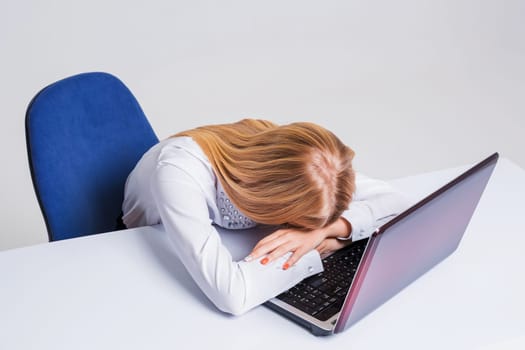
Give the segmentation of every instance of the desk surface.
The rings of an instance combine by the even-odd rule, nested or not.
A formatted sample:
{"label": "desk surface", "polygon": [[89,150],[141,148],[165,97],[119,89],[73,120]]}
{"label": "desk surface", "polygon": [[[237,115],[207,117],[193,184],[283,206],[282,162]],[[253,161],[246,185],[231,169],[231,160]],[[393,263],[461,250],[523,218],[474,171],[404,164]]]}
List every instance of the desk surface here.
{"label": "desk surface", "polygon": [[[507,349],[525,346],[525,281],[522,270],[525,265],[525,235],[519,221],[525,213],[525,171],[503,157],[498,164],[458,250],[445,260],[379,308],[345,332],[334,336],[319,338],[263,306],[258,307],[239,317],[228,316],[217,311],[196,286],[170,249],[161,226],[139,228],[32,246],[0,252],[0,349],[184,349],[190,347],[232,349],[326,349],[326,345],[341,349],[382,349],[387,348],[422,349]],[[391,182],[417,199],[429,193],[468,167],[463,167],[398,179]],[[222,236],[235,257],[243,257],[248,246],[259,238],[253,235],[223,231]]]}

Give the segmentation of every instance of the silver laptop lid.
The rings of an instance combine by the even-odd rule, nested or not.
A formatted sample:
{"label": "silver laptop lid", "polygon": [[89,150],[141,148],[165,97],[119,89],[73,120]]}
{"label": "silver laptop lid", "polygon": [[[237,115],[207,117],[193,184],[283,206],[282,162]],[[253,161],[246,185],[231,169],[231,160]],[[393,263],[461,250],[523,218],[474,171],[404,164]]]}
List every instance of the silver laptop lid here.
{"label": "silver laptop lid", "polygon": [[335,328],[336,333],[343,331],[361,319],[400,291],[456,250],[496,164],[499,154],[495,153],[414,205],[378,229],[372,236],[367,250],[350,288]]}

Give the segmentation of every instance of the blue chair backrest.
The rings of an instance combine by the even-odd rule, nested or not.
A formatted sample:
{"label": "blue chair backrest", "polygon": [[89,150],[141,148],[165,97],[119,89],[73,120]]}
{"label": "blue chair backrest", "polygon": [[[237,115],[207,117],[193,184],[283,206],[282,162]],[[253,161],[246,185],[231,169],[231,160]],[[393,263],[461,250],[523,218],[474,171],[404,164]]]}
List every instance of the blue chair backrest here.
{"label": "blue chair backrest", "polygon": [[27,149],[32,179],[37,198],[45,221],[50,241],[58,240],[115,230],[122,205],[125,182],[128,175],[142,155],[152,146],[157,143],[158,139],[137,101],[128,88],[115,76],[100,71],[76,75],[56,82],[42,89],[33,99],[28,106],[25,119]]}

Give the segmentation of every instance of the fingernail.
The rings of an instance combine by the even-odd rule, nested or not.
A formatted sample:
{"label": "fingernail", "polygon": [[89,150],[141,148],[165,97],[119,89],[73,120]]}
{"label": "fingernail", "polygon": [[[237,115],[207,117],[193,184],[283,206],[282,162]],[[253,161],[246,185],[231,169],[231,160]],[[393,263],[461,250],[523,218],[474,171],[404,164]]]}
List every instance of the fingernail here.
{"label": "fingernail", "polygon": [[287,270],[290,266],[289,263],[285,263],[283,266],[283,270]]}
{"label": "fingernail", "polygon": [[269,259],[267,258],[265,258],[261,260],[261,264],[266,265],[269,261]]}
{"label": "fingernail", "polygon": [[250,255],[249,255],[245,257],[244,260],[244,261],[248,262],[252,260],[254,258]]}

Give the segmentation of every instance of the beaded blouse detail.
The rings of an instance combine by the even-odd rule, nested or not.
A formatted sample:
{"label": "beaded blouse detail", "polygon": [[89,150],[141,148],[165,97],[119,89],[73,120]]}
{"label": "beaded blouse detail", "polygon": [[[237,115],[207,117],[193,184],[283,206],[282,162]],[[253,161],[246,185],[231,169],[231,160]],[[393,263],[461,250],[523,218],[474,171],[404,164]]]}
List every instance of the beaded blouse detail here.
{"label": "beaded blouse detail", "polygon": [[238,208],[234,205],[228,197],[221,184],[217,179],[217,204],[221,217],[223,227],[229,229],[245,229],[252,228],[258,224],[252,220],[241,213]]}

